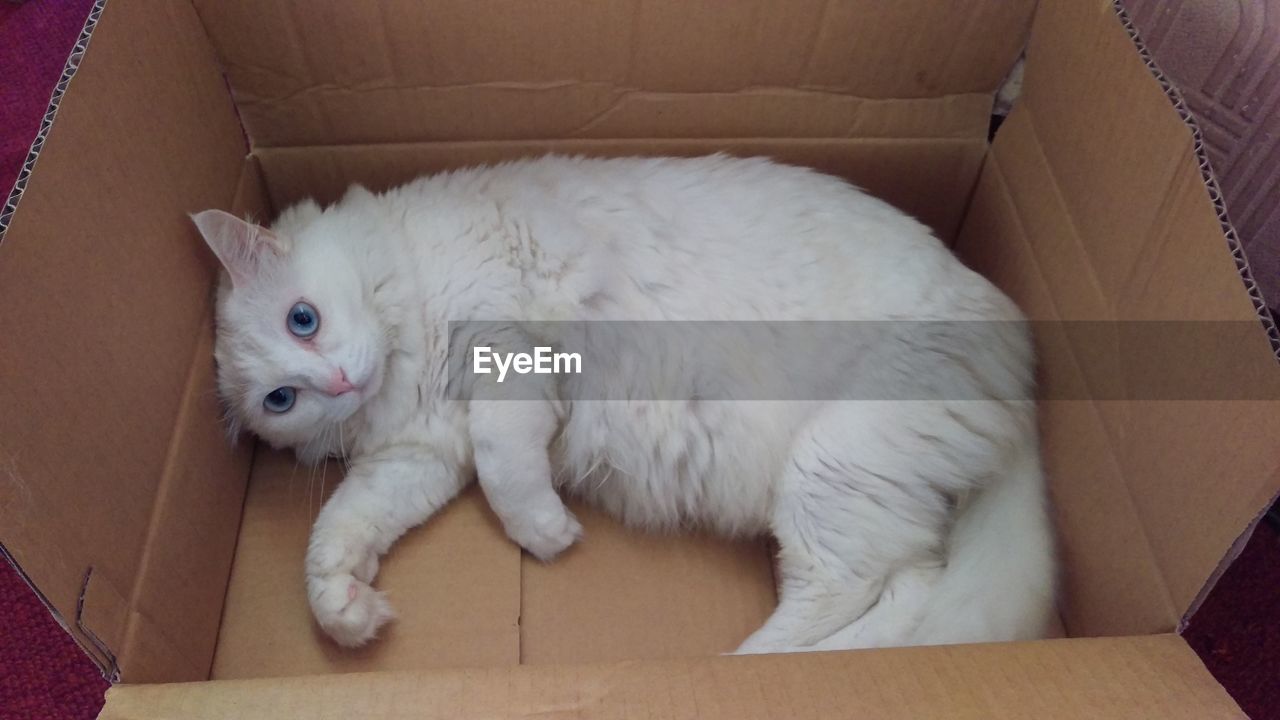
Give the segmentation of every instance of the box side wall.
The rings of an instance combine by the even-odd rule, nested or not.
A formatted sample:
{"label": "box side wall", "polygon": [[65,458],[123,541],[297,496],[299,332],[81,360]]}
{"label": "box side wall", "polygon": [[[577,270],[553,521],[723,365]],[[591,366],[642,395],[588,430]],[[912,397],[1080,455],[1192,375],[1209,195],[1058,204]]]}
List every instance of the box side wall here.
{"label": "box side wall", "polygon": [[[200,322],[203,330],[194,354],[184,402],[175,424],[175,436],[157,497],[143,558],[143,572],[134,591],[132,621],[121,657],[126,681],[153,682],[208,677],[212,666],[243,507],[254,443],[249,437],[229,438],[221,420],[224,409],[217,399],[214,354],[214,311],[211,304]],[[229,210],[241,217],[266,218],[273,214],[257,161],[250,157],[243,159],[241,173]]]}
{"label": "box side wall", "polygon": [[[1100,321],[1083,333],[1080,325],[1039,324],[1046,465],[1055,499],[1065,564],[1066,628],[1073,635],[1167,631],[1175,627],[1233,542],[1277,489],[1280,465],[1272,448],[1280,423],[1280,371],[1241,278],[1201,175],[1191,133],[1141,59],[1110,4],[1047,0],[1036,15],[1021,101],[1001,130],[983,171],[958,247],[970,262],[1012,294],[1035,321]],[[1197,392],[1180,396],[1174,369],[1198,371]],[[1152,340],[1140,351],[1124,346],[1143,333]],[[1164,377],[1160,398],[1151,396],[1151,376]]]}
{"label": "box side wall", "polygon": [[553,717],[629,718],[718,720],[867,718],[1097,718],[1244,719],[1243,715],[1180,637],[1165,635],[1152,637],[1068,640],[837,653],[703,658],[587,665],[547,665],[421,673],[369,673],[322,677],[116,687],[109,692],[101,720],[138,720],[155,717],[180,717],[207,720],[273,720],[280,717],[355,716],[369,719],[412,717],[445,720]]}
{"label": "box side wall", "polygon": [[551,0],[537,3],[443,0],[398,4],[334,2],[310,3],[305,12],[286,0],[248,3],[199,0],[194,2],[226,68],[233,92],[255,147],[467,140],[673,137],[903,137],[973,136],[972,121],[985,125],[992,95],[1023,47],[1034,0],[984,0],[964,3],[795,0],[754,0],[706,5],[669,0],[657,2]]}
{"label": "box side wall", "polygon": [[[92,647],[109,674],[138,660],[142,679],[203,677],[238,513],[235,482],[242,482],[241,466],[204,413],[215,412],[207,401],[210,286],[214,266],[184,214],[204,207],[230,204],[244,151],[243,138],[213,54],[194,12],[185,4],[110,3],[102,14],[0,248],[0,485],[0,524],[6,549],[84,645]],[[164,497],[193,503],[192,522],[170,523]],[[152,595],[183,599],[203,598],[184,613],[180,604],[160,613],[143,599]]]}
{"label": "box side wall", "polygon": [[845,178],[921,219],[947,241],[954,237],[987,147],[985,136],[946,140],[781,138],[777,139],[652,139],[452,142],[363,146],[270,148],[254,151],[260,157],[273,202],[281,209],[309,196],[323,203],[336,201],[351,183],[361,183],[373,189],[385,189],[424,174],[465,166],[554,153],[612,157],[639,155],[668,155],[685,156],[724,152],[744,156],[765,155],[785,162],[811,167]]}

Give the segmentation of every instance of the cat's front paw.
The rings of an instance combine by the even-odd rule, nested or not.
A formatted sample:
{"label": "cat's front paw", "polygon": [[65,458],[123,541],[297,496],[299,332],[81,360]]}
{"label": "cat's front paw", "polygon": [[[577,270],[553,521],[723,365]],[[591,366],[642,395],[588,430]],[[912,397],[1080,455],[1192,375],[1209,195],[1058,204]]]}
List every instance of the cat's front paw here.
{"label": "cat's front paw", "polygon": [[582,526],[567,508],[561,506],[555,511],[548,511],[530,516],[514,527],[508,527],[508,534],[519,545],[543,562],[549,562],[581,538],[583,533]]}
{"label": "cat's front paw", "polygon": [[376,590],[366,583],[349,574],[333,574],[329,575],[308,575],[307,580],[308,596],[314,616],[324,632],[340,645],[352,648],[362,646],[374,638],[380,628],[396,616],[384,594]]}
{"label": "cat's front paw", "polygon": [[308,596],[314,616],[322,629],[339,644],[346,647],[357,647],[365,644],[374,638],[379,628],[395,617],[385,595],[370,586],[378,570],[378,555],[366,540],[353,533],[338,530],[322,531],[318,529],[313,535],[306,559],[306,573]]}
{"label": "cat's front paw", "polygon": [[347,533],[333,532],[322,532],[318,530],[313,533],[306,557],[306,568],[308,576],[323,576],[348,573],[353,575],[364,583],[372,583],[379,569],[379,560],[377,552],[365,541],[349,537]]}

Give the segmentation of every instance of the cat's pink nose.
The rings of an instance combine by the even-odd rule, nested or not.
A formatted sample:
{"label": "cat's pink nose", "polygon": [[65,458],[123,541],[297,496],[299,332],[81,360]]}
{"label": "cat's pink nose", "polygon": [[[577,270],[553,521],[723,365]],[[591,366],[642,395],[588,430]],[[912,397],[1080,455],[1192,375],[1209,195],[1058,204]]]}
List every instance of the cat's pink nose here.
{"label": "cat's pink nose", "polygon": [[332,396],[338,396],[358,389],[348,379],[343,369],[337,368],[331,376],[327,385],[324,389],[324,392]]}

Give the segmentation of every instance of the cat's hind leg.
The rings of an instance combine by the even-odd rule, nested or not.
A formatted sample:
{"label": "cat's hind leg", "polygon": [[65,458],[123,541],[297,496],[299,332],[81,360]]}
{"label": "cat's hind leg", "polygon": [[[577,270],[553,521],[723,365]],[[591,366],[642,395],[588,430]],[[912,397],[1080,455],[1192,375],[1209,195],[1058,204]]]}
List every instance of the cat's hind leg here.
{"label": "cat's hind leg", "polygon": [[[939,566],[950,503],[949,485],[961,484],[963,453],[956,453],[939,433],[945,433],[945,409],[925,403],[833,402],[799,435],[777,488],[771,522],[779,547],[779,605],[766,624],[744,642],[738,653],[784,652],[833,647],[842,633],[850,646],[867,646],[856,638],[875,636],[875,645],[895,644],[894,632],[850,627],[876,604],[894,572]],[[907,621],[895,619],[905,637],[912,629]]]}

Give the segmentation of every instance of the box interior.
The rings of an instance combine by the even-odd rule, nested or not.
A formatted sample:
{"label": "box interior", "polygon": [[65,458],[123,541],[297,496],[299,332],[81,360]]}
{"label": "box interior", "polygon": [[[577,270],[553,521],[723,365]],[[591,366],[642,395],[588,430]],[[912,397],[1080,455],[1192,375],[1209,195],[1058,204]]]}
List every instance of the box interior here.
{"label": "box interior", "polygon": [[[380,189],[429,171],[551,151],[600,155],[760,153],[839,174],[919,216],[1038,320],[1257,320],[1199,171],[1195,142],[1109,5],[1059,0],[947,4],[756,0],[711,8],[672,1],[519,4],[433,0],[411,4],[316,3],[303,13],[284,0],[245,4],[198,0],[142,10],[137,4],[109,3],[0,252],[0,376],[25,380],[1,386],[0,452],[8,477],[0,503],[5,549],[89,653],[128,683],[687,658],[728,652],[769,613],[776,598],[767,543],[636,535],[581,507],[588,538],[555,564],[543,567],[507,541],[475,489],[394,547],[378,579],[402,614],[379,643],[358,652],[338,650],[313,628],[304,598],[300,563],[311,518],[341,470],[300,468],[288,457],[223,437],[213,385],[211,292],[217,269],[184,214],[214,206],[265,218],[303,196],[333,201],[350,181]],[[1044,449],[1063,552],[1063,633],[1073,637],[1164,634],[1175,631],[1233,545],[1280,486],[1272,445],[1280,420],[1274,400],[1053,400],[1041,404]],[[1077,337],[1040,337],[1044,393],[1104,382]],[[985,139],[992,96],[1025,45],[1029,56],[1023,95],[991,147]],[[1275,360],[1260,325],[1242,341],[1238,383],[1276,383]]]}

